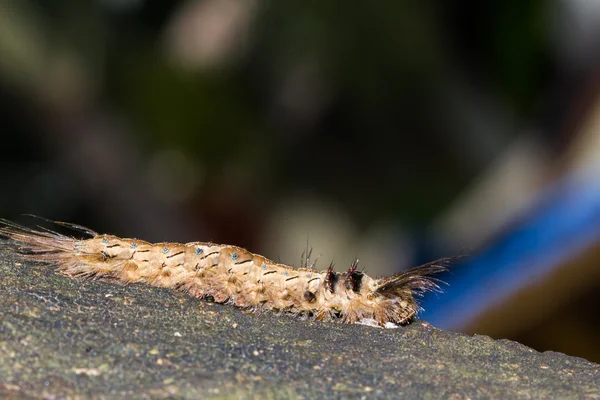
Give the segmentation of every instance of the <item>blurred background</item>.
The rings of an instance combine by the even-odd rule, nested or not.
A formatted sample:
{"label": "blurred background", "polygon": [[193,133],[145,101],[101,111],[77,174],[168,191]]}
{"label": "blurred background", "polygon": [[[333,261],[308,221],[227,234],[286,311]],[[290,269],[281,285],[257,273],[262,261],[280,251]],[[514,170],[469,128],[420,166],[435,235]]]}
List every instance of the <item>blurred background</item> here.
{"label": "blurred background", "polygon": [[345,2],[242,0],[167,1],[149,0],[0,0],[0,216],[29,224],[37,224],[22,213],[81,224],[102,232],[154,241],[212,241],[243,246],[275,260],[298,266],[308,240],[324,269],[332,259],[343,272],[357,256],[369,275],[388,275],[442,256],[457,255],[465,246],[473,250],[473,256],[442,277],[448,284],[445,294],[426,297],[422,318],[441,328],[517,340],[540,351],[554,350],[600,362],[600,130],[600,2],[588,0],[505,1],[374,2],[355,7]]}

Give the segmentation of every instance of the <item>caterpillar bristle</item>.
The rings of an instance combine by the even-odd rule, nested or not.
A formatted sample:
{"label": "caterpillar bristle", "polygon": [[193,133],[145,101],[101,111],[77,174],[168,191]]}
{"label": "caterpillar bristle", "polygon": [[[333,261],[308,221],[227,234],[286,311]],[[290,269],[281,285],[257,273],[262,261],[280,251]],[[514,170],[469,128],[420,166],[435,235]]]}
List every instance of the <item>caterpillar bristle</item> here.
{"label": "caterpillar bristle", "polygon": [[[74,231],[81,232],[91,237],[94,237],[98,235],[98,233],[86,227],[76,224],[60,221],[52,220],[39,216],[32,214],[22,214],[29,217],[40,219],[51,224],[53,224],[66,227]],[[46,230],[47,228],[42,227],[38,225],[39,228]],[[49,230],[47,231],[57,234],[56,232]]]}
{"label": "caterpillar bristle", "polygon": [[444,282],[431,276],[439,273],[448,271],[450,265],[465,257],[462,255],[457,255],[459,256],[442,258],[422,265],[412,269],[387,278],[382,278],[382,284],[376,288],[376,292],[384,295],[386,294],[409,290],[414,295],[422,295],[427,292],[437,291],[441,291],[439,284]]}

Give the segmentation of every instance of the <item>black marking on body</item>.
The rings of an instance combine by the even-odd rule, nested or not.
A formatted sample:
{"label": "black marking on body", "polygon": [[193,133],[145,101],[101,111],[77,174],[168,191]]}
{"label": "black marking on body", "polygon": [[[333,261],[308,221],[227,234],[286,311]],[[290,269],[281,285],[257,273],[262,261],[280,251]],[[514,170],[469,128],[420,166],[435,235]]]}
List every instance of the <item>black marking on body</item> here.
{"label": "black marking on body", "polygon": [[106,251],[101,251],[101,255],[102,255],[104,261],[106,261],[115,257],[116,257],[115,255],[111,255],[105,252]]}
{"label": "black marking on body", "polygon": [[151,251],[148,249],[144,250],[137,250],[138,253],[142,253],[149,252]]}
{"label": "black marking on body", "polygon": [[264,276],[270,274],[278,272],[274,270],[266,272],[262,275]]}
{"label": "black marking on body", "polygon": [[111,245],[105,247],[108,248],[120,247],[121,245],[117,243],[118,244],[115,244]]}
{"label": "black marking on body", "polygon": [[206,254],[198,259],[202,260],[205,259],[210,256],[216,254],[220,253],[218,252],[220,251],[216,251]]}
{"label": "black marking on body", "polygon": [[240,265],[250,262],[252,262],[252,259],[247,259],[249,260],[244,260],[237,262],[233,263],[236,265]]}
{"label": "black marking on body", "polygon": [[335,287],[336,282],[338,281],[339,277],[333,270],[334,265],[335,264],[331,263],[328,269],[326,274],[325,285],[328,290],[332,293],[334,293]]}
{"label": "black marking on body", "polygon": [[185,251],[181,251],[177,253],[175,253],[173,254],[166,257],[166,258],[170,258],[174,257],[178,255],[184,254]]}
{"label": "black marking on body", "polygon": [[289,281],[295,279],[296,279],[300,276],[295,276],[285,279],[285,281]]}
{"label": "black marking on body", "polygon": [[358,259],[352,263],[352,264],[345,276],[345,283],[346,289],[351,290],[355,292],[359,292],[362,280],[363,275],[364,276],[363,272],[357,271],[358,263]]}
{"label": "black marking on body", "polygon": [[314,303],[316,300],[316,295],[313,293],[309,291],[305,291],[303,296],[306,301],[310,303]]}

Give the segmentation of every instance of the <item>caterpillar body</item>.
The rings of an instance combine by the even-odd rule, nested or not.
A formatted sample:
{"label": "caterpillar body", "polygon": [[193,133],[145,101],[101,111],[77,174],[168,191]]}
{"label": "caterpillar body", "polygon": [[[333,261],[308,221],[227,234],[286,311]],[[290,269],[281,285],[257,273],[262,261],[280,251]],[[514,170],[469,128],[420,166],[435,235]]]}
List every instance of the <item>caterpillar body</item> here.
{"label": "caterpillar body", "polygon": [[239,247],[206,242],[176,243],[150,243],[136,239],[129,239],[95,232],[82,226],[61,222],[54,223],[85,232],[90,238],[78,239],[43,228],[36,230],[0,218],[0,236],[11,239],[23,259],[53,265],[60,272],[72,277],[101,279],[126,283],[140,282],[152,285],[186,291],[193,296],[212,299],[219,303],[229,303],[253,311],[278,311],[326,321],[337,320],[347,323],[371,321],[380,326],[388,324],[407,324],[420,310],[416,298],[425,292],[439,290],[438,280],[429,276],[446,270],[457,257],[440,259],[402,273],[388,277],[372,278],[358,270],[358,259],[343,273],[334,272],[332,263],[326,271],[316,271],[310,261],[310,251],[303,257],[302,266],[298,268],[278,263]]}

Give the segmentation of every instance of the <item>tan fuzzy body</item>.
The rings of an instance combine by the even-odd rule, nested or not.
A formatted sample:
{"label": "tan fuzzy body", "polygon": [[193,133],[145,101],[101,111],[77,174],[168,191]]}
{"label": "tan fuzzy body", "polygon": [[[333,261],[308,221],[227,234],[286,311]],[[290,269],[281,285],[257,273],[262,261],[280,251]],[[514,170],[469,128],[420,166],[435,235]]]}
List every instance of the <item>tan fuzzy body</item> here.
{"label": "tan fuzzy body", "polygon": [[351,268],[347,273],[334,273],[331,267],[328,271],[318,271],[311,268],[297,268],[277,263],[239,247],[206,242],[176,243],[150,243],[135,239],[124,239],[110,235],[99,235],[83,227],[71,226],[89,232],[93,238],[79,240],[49,231],[36,231],[1,219],[0,234],[14,241],[23,254],[23,258],[55,265],[59,271],[70,276],[115,280],[123,283],[138,282],[186,291],[193,296],[210,297],[220,303],[229,303],[255,311],[268,310],[283,311],[324,320],[340,319],[345,322],[352,323],[371,318],[382,326],[389,322],[400,324],[407,322],[420,310],[413,295],[438,288],[432,279],[425,276],[444,270],[449,259],[444,259],[392,277],[374,279]]}

